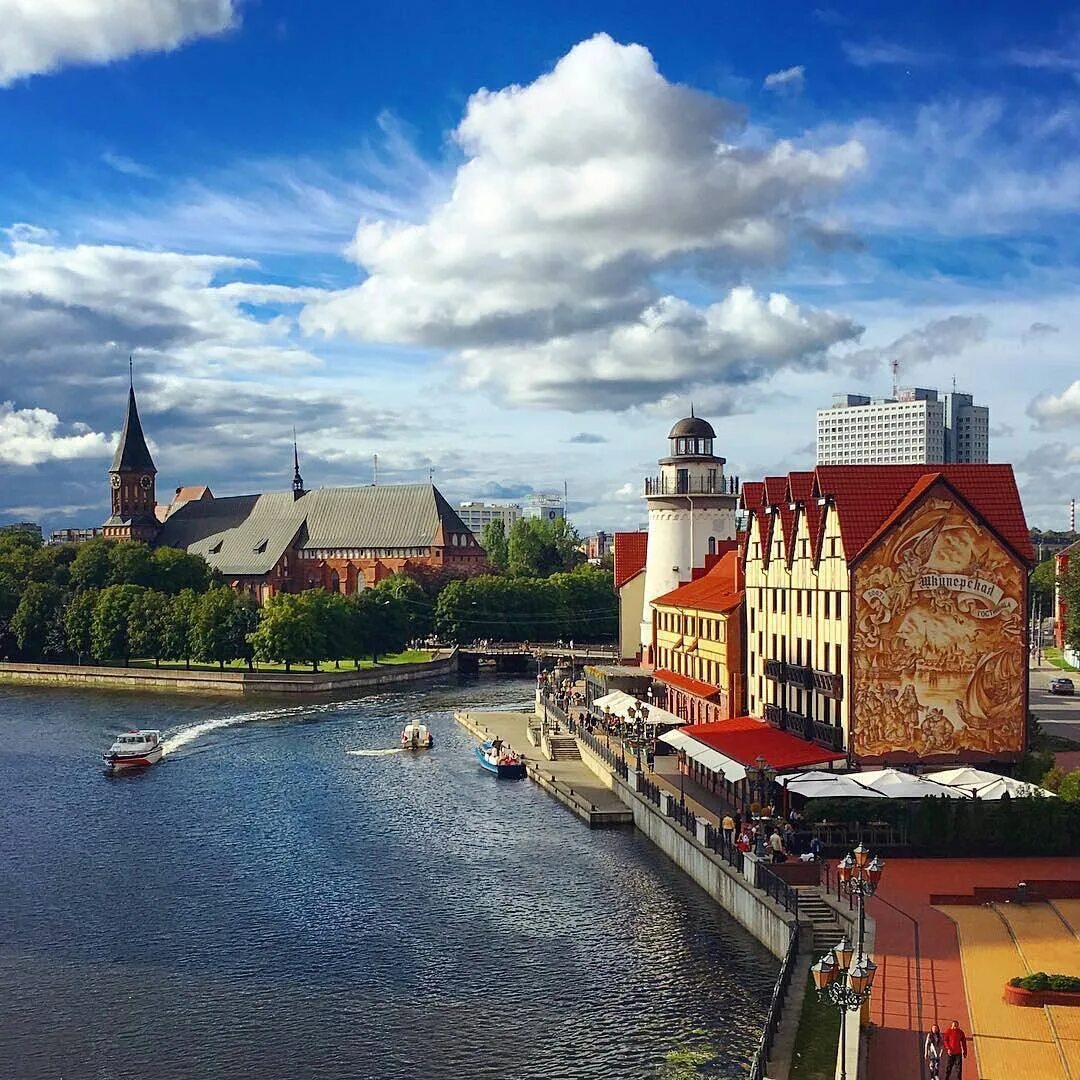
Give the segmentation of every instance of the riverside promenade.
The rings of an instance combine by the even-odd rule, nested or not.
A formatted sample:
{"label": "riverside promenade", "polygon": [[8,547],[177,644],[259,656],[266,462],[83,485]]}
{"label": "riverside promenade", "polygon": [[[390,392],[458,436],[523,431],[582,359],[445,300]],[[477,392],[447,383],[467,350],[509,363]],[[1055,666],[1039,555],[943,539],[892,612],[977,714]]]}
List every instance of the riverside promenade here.
{"label": "riverside promenade", "polygon": [[547,759],[529,738],[530,728],[536,730],[535,715],[518,712],[490,712],[471,711],[455,713],[455,720],[483,742],[498,736],[521,755],[526,764],[527,776],[593,828],[629,825],[634,821],[632,813],[596,776],[578,756]]}

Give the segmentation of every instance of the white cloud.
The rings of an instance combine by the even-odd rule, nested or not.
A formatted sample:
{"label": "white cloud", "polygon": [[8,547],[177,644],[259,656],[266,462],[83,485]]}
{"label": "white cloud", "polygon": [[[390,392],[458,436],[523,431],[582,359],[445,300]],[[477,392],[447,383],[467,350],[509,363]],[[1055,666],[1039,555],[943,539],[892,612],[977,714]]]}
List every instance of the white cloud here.
{"label": "white cloud", "polygon": [[22,466],[38,465],[44,462],[92,457],[105,458],[111,456],[115,437],[87,430],[84,424],[69,425],[72,433],[64,435],[59,417],[46,409],[38,408],[16,409],[12,401],[0,402],[0,463]]}
{"label": "white cloud", "polygon": [[1080,424],[1080,380],[1076,380],[1059,394],[1046,393],[1035,398],[1028,407],[1028,413],[1035,421],[1038,427],[1047,429],[1058,428]]}
{"label": "white cloud", "polygon": [[902,383],[908,381],[912,369],[925,365],[938,358],[956,356],[972,345],[984,341],[990,322],[983,316],[953,315],[932,321],[899,337],[886,346],[862,348],[838,357],[838,363],[861,378],[884,374],[894,361],[899,365],[899,378]]}
{"label": "white cloud", "polygon": [[0,88],[32,75],[46,73],[73,64],[101,64],[137,53],[170,50],[191,39],[217,34],[233,26],[237,14],[234,0],[0,0]]}
{"label": "white cloud", "polygon": [[[681,372],[654,366],[637,393],[629,388],[641,373],[609,378],[603,368],[617,364],[634,341],[686,335],[696,340],[672,350],[699,373],[718,352],[725,357],[713,373],[720,379],[735,367],[725,348],[709,342],[717,315],[734,309],[764,318],[761,327],[741,326],[742,339],[765,343],[767,355],[748,357],[747,369],[778,356],[797,359],[793,345],[805,337],[797,323],[815,324],[812,312],[793,321],[777,314],[785,298],[749,305],[733,293],[713,311],[696,310],[658,292],[654,275],[691,264],[715,279],[738,280],[746,268],[781,259],[815,201],[831,194],[865,163],[864,149],[854,140],[813,150],[782,140],[763,147],[737,145],[743,120],[736,106],[697,90],[665,81],[647,50],[599,35],[574,47],[551,71],[528,85],[475,93],[454,136],[466,159],[457,171],[450,194],[417,225],[381,218],[361,221],[350,252],[368,274],[363,283],[308,306],[300,322],[306,330],[458,351],[469,385],[504,385],[517,399],[586,408],[617,382],[622,406],[642,400],[637,394],[671,387]],[[580,365],[573,393],[560,392],[573,365]],[[597,346],[609,359],[580,364]],[[783,348],[770,339],[780,330],[792,333]],[[822,346],[820,332],[806,338],[814,352]],[[692,316],[700,328],[681,329]]]}
{"label": "white cloud", "polygon": [[938,53],[919,51],[894,43],[878,40],[864,42],[844,41],[843,46],[844,52],[850,62],[859,67],[866,67],[884,65],[917,66],[928,64],[941,59]]}
{"label": "white cloud", "polygon": [[803,89],[805,82],[805,65],[797,65],[768,74],[763,81],[763,88],[767,90],[774,90],[798,93]]}
{"label": "white cloud", "polygon": [[152,179],[157,175],[153,170],[129,157],[106,150],[102,155],[102,161],[112,169],[124,175],[142,179]]}

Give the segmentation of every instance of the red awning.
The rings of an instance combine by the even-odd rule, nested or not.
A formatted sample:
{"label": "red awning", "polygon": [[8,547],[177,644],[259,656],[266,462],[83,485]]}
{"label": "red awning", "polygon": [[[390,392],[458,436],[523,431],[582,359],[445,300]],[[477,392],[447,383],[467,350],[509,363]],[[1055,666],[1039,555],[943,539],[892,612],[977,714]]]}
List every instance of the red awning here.
{"label": "red awning", "polygon": [[654,678],[670,686],[704,699],[710,699],[720,692],[719,688],[705,682],[664,669],[658,669],[653,672]]}
{"label": "red awning", "polygon": [[771,767],[779,771],[803,768],[845,759],[846,755],[781,731],[758,719],[746,716],[716,723],[689,726],[682,730],[702,743],[747,766],[755,765],[758,756],[764,757]]}

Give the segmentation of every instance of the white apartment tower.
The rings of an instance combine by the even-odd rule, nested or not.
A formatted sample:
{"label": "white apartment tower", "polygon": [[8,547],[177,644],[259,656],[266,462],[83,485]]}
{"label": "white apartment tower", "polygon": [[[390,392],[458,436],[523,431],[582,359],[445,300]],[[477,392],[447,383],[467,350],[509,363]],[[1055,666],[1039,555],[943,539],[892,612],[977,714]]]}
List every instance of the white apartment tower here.
{"label": "white apartment tower", "polygon": [[736,539],[737,482],[724,477],[725,459],[713,454],[715,434],[711,424],[696,416],[692,415],[677,422],[669,433],[669,455],[659,460],[660,475],[646,479],[644,494],[648,509],[648,535],[641,630],[642,657],[649,661],[653,627],[651,601],[691,580],[695,568],[703,568],[708,554],[716,554],[718,543]]}
{"label": "white apartment tower", "polygon": [[891,464],[988,463],[989,411],[987,407],[974,405],[971,395],[953,391],[940,396],[935,389],[905,388],[898,391],[895,398],[872,399],[868,396],[847,394],[834,396],[832,407],[817,411],[817,464],[822,465],[862,464]]}

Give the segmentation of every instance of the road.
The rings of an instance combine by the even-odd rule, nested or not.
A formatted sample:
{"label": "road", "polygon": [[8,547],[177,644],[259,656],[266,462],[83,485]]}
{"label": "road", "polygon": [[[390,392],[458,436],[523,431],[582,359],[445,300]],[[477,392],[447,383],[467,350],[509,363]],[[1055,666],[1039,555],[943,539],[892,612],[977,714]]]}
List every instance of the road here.
{"label": "road", "polygon": [[[1030,675],[1030,709],[1039,719],[1044,731],[1070,740],[1080,745],[1080,673],[1065,672],[1053,667],[1031,668]],[[1069,677],[1073,680],[1077,693],[1070,697],[1050,694],[1047,689],[1050,679],[1059,676]]]}

